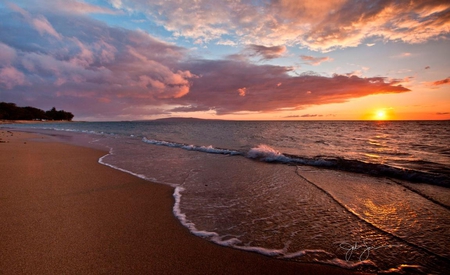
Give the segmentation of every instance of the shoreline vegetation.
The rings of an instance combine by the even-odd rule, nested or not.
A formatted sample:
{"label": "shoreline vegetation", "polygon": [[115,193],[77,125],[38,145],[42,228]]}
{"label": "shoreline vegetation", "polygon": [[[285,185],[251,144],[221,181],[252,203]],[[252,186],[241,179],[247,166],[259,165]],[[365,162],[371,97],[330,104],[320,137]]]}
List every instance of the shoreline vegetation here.
{"label": "shoreline vegetation", "polygon": [[150,274],[363,274],[355,271],[321,264],[303,263],[275,259],[262,255],[220,246],[193,235],[176,218],[172,212],[174,201],[172,187],[147,181],[97,163],[98,159],[108,152],[62,143],[53,137],[11,130],[0,129],[0,137],[8,143],[0,143],[0,185],[1,203],[0,242],[2,246],[0,253],[0,274],[28,273],[51,274],[65,274],[69,273],[90,274],[107,273]]}
{"label": "shoreline vegetation", "polygon": [[61,110],[57,110],[54,106],[51,110],[46,111],[33,107],[28,106],[24,107],[19,107],[14,103],[0,102],[0,121],[4,120],[5,121],[70,121],[75,117],[72,113]]}

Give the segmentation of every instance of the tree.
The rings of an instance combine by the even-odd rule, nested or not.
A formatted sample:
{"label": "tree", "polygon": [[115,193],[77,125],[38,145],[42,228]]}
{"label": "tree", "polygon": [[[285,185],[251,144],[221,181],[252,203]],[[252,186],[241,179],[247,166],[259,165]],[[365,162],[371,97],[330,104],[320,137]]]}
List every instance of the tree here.
{"label": "tree", "polygon": [[57,111],[55,107],[53,107],[53,108],[45,113],[48,118],[48,119],[57,120],[66,120],[71,121],[74,116],[72,113],[61,110]]}
{"label": "tree", "polygon": [[0,119],[9,120],[41,120],[45,119],[50,120],[64,120],[71,121],[74,116],[72,113],[61,110],[58,111],[54,106],[52,109],[45,112],[43,110],[33,107],[28,106],[26,107],[19,107],[15,105],[17,104],[12,103],[0,102]]}

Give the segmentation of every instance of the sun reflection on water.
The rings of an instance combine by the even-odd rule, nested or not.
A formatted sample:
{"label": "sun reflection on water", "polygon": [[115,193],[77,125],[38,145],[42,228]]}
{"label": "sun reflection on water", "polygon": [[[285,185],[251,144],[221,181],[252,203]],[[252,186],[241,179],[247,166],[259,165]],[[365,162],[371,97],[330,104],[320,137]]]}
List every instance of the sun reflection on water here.
{"label": "sun reflection on water", "polygon": [[364,208],[363,214],[368,218],[377,224],[377,226],[381,226],[389,231],[394,232],[398,230],[402,225],[405,226],[405,218],[410,222],[406,222],[411,226],[416,223],[414,222],[416,215],[413,211],[409,211],[411,210],[409,206],[401,203],[399,204],[394,202],[385,204],[379,204],[370,199],[366,199],[364,202],[365,210]]}

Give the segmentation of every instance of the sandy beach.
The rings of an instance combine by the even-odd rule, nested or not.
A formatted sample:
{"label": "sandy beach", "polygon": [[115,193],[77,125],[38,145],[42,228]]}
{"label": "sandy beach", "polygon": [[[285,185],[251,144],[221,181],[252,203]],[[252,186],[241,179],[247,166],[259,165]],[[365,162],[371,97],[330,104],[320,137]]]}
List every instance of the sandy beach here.
{"label": "sandy beach", "polygon": [[319,264],[304,264],[274,259],[254,253],[241,251],[216,245],[193,235],[172,215],[174,201],[172,187],[149,182],[99,164],[97,160],[107,152],[55,142],[44,136],[0,129],[0,214],[1,218],[0,225],[0,274],[280,274],[360,274],[352,271]]}

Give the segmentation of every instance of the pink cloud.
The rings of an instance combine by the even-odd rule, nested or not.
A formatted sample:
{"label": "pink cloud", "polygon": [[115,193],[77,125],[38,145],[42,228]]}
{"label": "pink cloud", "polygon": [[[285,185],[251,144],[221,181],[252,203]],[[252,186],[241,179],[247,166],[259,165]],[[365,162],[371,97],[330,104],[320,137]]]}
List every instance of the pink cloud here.
{"label": "pink cloud", "polygon": [[71,38],[78,47],[80,51],[77,55],[71,58],[69,62],[77,66],[88,67],[94,62],[94,53],[86,46],[82,43],[76,38]]}
{"label": "pink cloud", "polygon": [[106,8],[79,1],[73,0],[53,0],[51,5],[56,5],[56,7],[60,10],[62,10],[71,13],[92,13],[113,14],[117,14],[117,12],[113,10]]}
{"label": "pink cloud", "polygon": [[10,65],[16,57],[16,51],[12,48],[0,42],[0,66]]}
{"label": "pink cloud", "polygon": [[408,43],[421,43],[440,36],[449,33],[450,22],[448,18],[450,14],[450,4],[443,1],[426,0],[422,1],[411,2],[385,1],[377,3],[367,2],[364,4],[354,1],[347,1],[338,11],[327,16],[321,23],[316,25],[308,32],[306,42],[312,48],[326,50],[350,46],[357,46],[367,37],[375,36],[382,37],[386,40],[394,41],[399,40]]}
{"label": "pink cloud", "polygon": [[247,88],[243,87],[245,88],[239,88],[238,90],[239,96],[245,96],[246,94]]}
{"label": "pink cloud", "polygon": [[21,14],[24,18],[30,25],[34,27],[34,29],[38,31],[40,35],[48,34],[60,40],[62,37],[53,27],[49,21],[42,15],[33,16],[27,11],[23,9],[17,5],[13,3],[7,3],[8,6],[13,10]]}
{"label": "pink cloud", "polygon": [[301,55],[300,58],[308,64],[313,65],[319,65],[323,62],[328,62],[333,61],[333,59],[329,57],[315,57],[311,56]]}
{"label": "pink cloud", "polygon": [[[0,85],[12,92],[2,92],[2,98],[17,102],[25,99],[35,101],[37,107],[46,108],[58,100],[58,106],[64,107],[64,103],[78,109],[78,114],[84,117],[106,115],[117,117],[121,114],[136,114],[135,109],[147,113],[160,113],[162,109],[157,107],[165,105],[172,100],[185,96],[191,89],[192,79],[199,77],[182,67],[180,61],[186,58],[188,50],[156,39],[144,32],[115,29],[83,17],[69,16],[64,13],[63,17],[52,16],[62,33],[69,30],[71,34],[64,37],[59,44],[55,44],[51,36],[35,33],[33,37],[26,40],[12,41],[19,48],[26,47],[28,51],[20,51],[0,43],[2,67],[14,62],[17,67],[8,67],[1,69]],[[17,86],[28,84],[27,79],[34,88],[26,93]],[[19,24],[19,28],[26,32],[35,27],[33,25]],[[32,48],[37,44],[42,45],[38,48]],[[128,106],[134,106],[131,110]]]}
{"label": "pink cloud", "polygon": [[0,71],[0,87],[3,86],[7,89],[11,89],[18,85],[23,85],[26,83],[24,74],[16,69],[16,68],[12,67],[8,66],[10,67],[1,68]]}
{"label": "pink cloud", "polygon": [[450,77],[447,77],[447,78],[440,80],[432,82],[431,85],[436,86],[444,85],[446,84],[450,84]]}
{"label": "pink cloud", "polygon": [[[46,109],[56,106],[69,110],[73,110],[77,117],[114,119],[127,118],[172,112],[213,111],[220,115],[241,112],[268,112],[286,109],[298,110],[307,106],[341,102],[373,94],[408,92],[407,88],[401,86],[399,80],[391,80],[381,77],[368,78],[351,75],[337,75],[327,77],[311,73],[293,77],[291,67],[255,64],[246,58],[215,60],[206,60],[189,56],[189,50],[157,39],[144,32],[110,27],[77,13],[71,14],[65,12],[61,14],[55,13],[48,17],[59,32],[61,40],[55,41],[50,29],[43,23],[41,33],[36,31],[36,26],[32,24],[23,24],[23,20],[17,20],[17,14],[9,13],[4,22],[17,21],[15,26],[19,32],[29,34],[26,40],[11,34],[7,44],[0,44],[1,49],[6,49],[0,56],[6,62],[1,65],[0,84],[7,89],[2,91],[2,98],[19,103],[25,100],[36,103],[34,106]],[[254,44],[247,47],[247,54],[269,59],[281,56],[286,52],[286,46],[263,46]],[[236,21],[253,29],[254,12],[244,9],[237,16]],[[19,13],[48,22],[45,16],[36,15],[15,7]],[[310,63],[327,61],[325,57],[305,57]],[[32,85],[34,89],[24,90],[22,85]],[[206,20],[210,15],[192,15]],[[273,22],[270,28],[277,29],[278,25]],[[219,2],[218,11],[223,8]]]}
{"label": "pink cloud", "polygon": [[408,43],[421,43],[450,34],[450,3],[443,1],[426,0],[420,1],[397,1],[393,0],[379,1],[339,0],[322,1],[310,0],[299,1],[295,0],[271,1],[264,2],[236,1],[231,5],[224,1],[206,0],[198,0],[194,6],[190,0],[166,1],[123,0],[117,6],[125,10],[139,10],[144,11],[161,26],[172,32],[175,37],[184,37],[200,43],[211,41],[221,42],[226,37],[232,36],[234,41],[238,41],[242,44],[252,44],[268,46],[280,45],[300,45],[314,50],[329,51],[338,48],[353,47],[362,44],[369,37],[377,37],[387,41],[402,41]]}
{"label": "pink cloud", "polygon": [[62,37],[53,27],[46,18],[42,16],[38,16],[38,17],[32,19],[31,23],[40,34],[42,35],[46,33],[58,39],[62,39]]}

